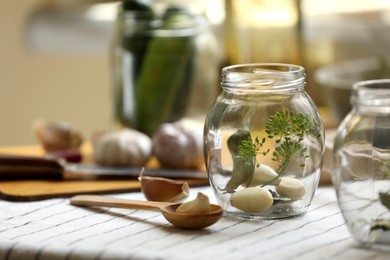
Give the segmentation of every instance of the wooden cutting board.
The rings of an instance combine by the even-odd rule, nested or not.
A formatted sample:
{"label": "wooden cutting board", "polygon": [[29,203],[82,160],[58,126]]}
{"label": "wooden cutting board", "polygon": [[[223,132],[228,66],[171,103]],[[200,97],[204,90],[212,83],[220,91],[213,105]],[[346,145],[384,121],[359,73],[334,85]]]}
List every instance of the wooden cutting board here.
{"label": "wooden cutting board", "polygon": [[[63,197],[68,197],[79,194],[96,194],[119,193],[140,191],[140,184],[138,180],[116,180],[76,181],[53,181],[27,180],[25,181],[0,181],[0,198],[5,200],[14,201],[31,201]],[[208,185],[208,181],[205,179],[186,180],[190,187]]]}
{"label": "wooden cutting board", "polygon": [[[138,179],[122,179],[120,180],[24,180],[0,181],[0,198],[5,200],[14,201],[30,201],[73,196],[79,194],[94,194],[117,193],[140,191],[141,188]],[[44,155],[44,151],[38,146],[26,146],[22,147],[0,147],[0,153],[23,155],[40,156]],[[186,179],[190,187],[208,185],[208,179]],[[90,161],[91,147],[88,143],[81,148],[85,161]],[[155,160],[151,160],[147,166],[150,167],[158,167]]]}

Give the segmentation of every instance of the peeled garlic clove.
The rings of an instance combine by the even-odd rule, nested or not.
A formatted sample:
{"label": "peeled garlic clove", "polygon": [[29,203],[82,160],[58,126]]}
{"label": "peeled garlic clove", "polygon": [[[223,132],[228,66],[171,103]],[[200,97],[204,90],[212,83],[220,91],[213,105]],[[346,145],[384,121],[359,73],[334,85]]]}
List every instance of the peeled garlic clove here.
{"label": "peeled garlic clove", "polygon": [[143,193],[147,200],[153,201],[157,201],[172,202],[178,201],[188,197],[189,193],[189,186],[187,182],[173,180],[159,177],[155,177],[141,176],[140,178],[141,188]]}
{"label": "peeled garlic clove", "polygon": [[280,182],[280,178],[278,177],[278,173],[272,168],[267,165],[263,164],[260,164],[259,167],[256,167],[253,175],[251,180],[247,186],[250,187],[266,184],[274,185],[278,185]]}
{"label": "peeled garlic clove", "polygon": [[232,206],[245,212],[252,213],[257,213],[264,212],[272,206],[273,202],[273,198],[271,193],[266,189],[258,187],[250,187],[236,192],[231,196],[230,201]]}
{"label": "peeled garlic clove", "polygon": [[280,194],[279,195],[287,197],[293,199],[297,199],[303,197],[305,193],[305,188],[303,184],[298,180],[294,178],[288,177],[282,177],[280,182],[276,187],[275,185],[276,192]]}
{"label": "peeled garlic clove", "polygon": [[175,213],[188,214],[205,214],[210,212],[211,210],[211,206],[209,202],[209,198],[204,194],[200,192],[198,192],[196,199],[184,203],[179,206],[175,211]]}

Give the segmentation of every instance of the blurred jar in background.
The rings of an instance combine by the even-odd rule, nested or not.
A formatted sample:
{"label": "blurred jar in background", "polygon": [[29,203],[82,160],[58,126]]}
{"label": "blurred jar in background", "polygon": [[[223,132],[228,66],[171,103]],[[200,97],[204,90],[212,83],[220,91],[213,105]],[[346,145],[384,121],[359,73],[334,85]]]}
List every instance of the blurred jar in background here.
{"label": "blurred jar in background", "polygon": [[357,82],[353,85],[351,99],[352,109],[339,125],[334,145],[334,158],[333,181],[342,215],[353,238],[359,245],[390,250],[390,142],[389,138],[390,130],[390,78]]}
{"label": "blurred jar in background", "polygon": [[226,29],[226,49],[228,62],[232,64],[254,62],[277,62],[297,64],[301,64],[300,25],[301,21],[299,0],[253,0],[243,1],[225,0],[226,19],[225,21]]}
{"label": "blurred jar in background", "polygon": [[217,88],[219,64],[220,58],[218,54],[217,42],[205,17],[197,13],[192,13],[190,8],[173,4],[168,1],[146,1],[126,0],[120,5],[116,22],[116,28],[112,48],[112,67],[114,118],[119,125],[134,128],[151,136],[163,122],[172,122],[186,117],[195,118],[203,118],[217,95]]}
{"label": "blurred jar in background", "polygon": [[311,71],[311,64],[307,64],[305,60],[305,49],[303,20],[302,9],[302,0],[248,0],[244,1],[226,0],[225,5],[226,18],[225,21],[225,45],[228,64],[256,63],[260,62],[265,63],[280,63],[297,64],[305,67],[308,75],[307,80],[308,85],[306,89],[317,105],[321,104],[321,95],[318,90],[314,87],[310,77]]}

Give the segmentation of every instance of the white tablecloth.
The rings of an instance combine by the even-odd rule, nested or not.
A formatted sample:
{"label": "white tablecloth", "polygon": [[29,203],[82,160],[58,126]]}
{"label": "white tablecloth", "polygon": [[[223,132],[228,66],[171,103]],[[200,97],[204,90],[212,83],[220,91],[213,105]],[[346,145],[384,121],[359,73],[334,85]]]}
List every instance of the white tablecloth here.
{"label": "white tablecloth", "polygon": [[[69,204],[69,199],[55,199],[32,202],[16,202],[0,201],[0,259],[141,259],[224,259],[311,259],[390,259],[390,253],[359,248],[352,240],[337,205],[333,187],[321,187],[317,191],[312,205],[304,216],[283,220],[261,221],[244,221],[225,217],[209,228],[196,231],[179,229],[171,226],[159,212],[108,208],[90,208],[76,207]],[[206,192],[214,203],[214,197],[209,187],[192,188],[190,200],[196,196],[197,191]],[[142,193],[129,193],[113,196],[123,198],[144,199]]]}

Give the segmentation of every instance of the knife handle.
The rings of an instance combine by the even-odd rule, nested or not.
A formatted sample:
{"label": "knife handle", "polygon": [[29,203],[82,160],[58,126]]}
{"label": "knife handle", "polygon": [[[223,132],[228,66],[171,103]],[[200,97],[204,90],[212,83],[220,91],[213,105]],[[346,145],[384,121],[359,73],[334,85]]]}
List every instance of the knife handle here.
{"label": "knife handle", "polygon": [[0,154],[0,180],[31,179],[62,179],[63,175],[64,169],[60,162],[54,159],[42,157],[26,156]]}

